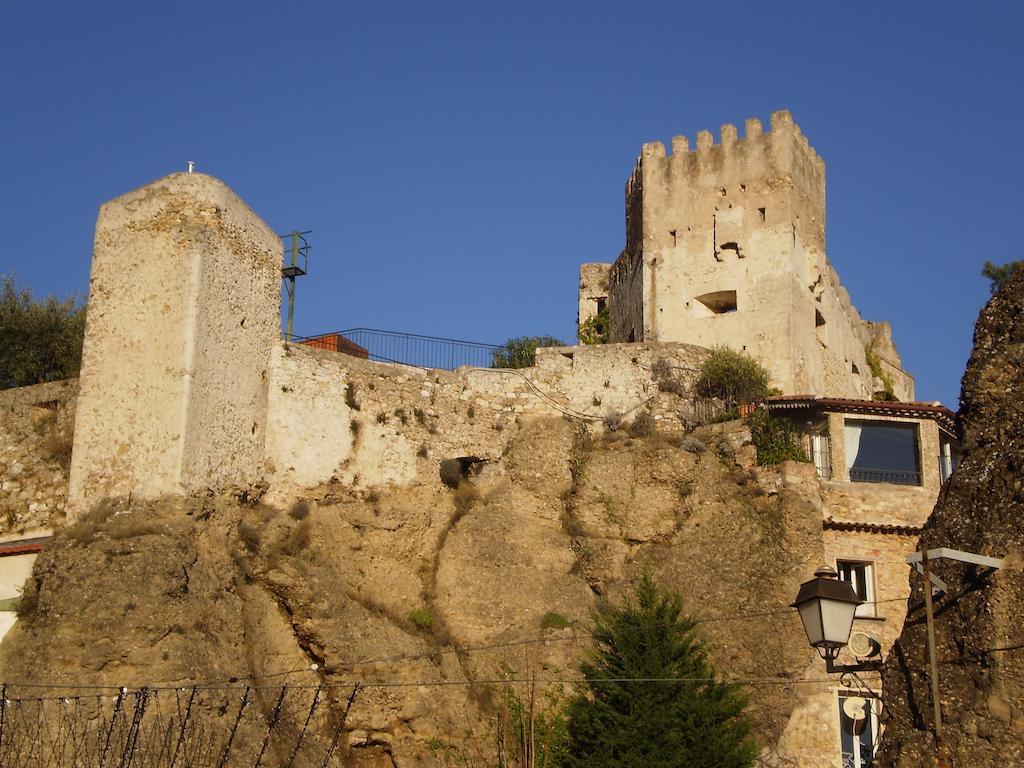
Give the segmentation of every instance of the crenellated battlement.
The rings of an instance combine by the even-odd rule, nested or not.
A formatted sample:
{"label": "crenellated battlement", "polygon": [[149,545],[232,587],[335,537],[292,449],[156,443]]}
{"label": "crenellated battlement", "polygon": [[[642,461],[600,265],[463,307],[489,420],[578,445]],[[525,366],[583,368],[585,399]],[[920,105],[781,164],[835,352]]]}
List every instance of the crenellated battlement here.
{"label": "crenellated battlement", "polygon": [[693,150],[688,136],[682,135],[674,136],[671,141],[671,153],[667,155],[665,145],[659,141],[648,142],[643,145],[638,167],[645,157],[660,158],[697,153],[719,147],[741,150],[745,148],[748,142],[758,140],[772,142],[776,140],[793,141],[806,150],[815,163],[824,168],[824,163],[813,149],[788,110],[779,110],[771,113],[769,133],[765,131],[759,118],[750,118],[745,121],[744,127],[745,135],[740,139],[737,127],[731,123],[720,126],[717,143],[713,133],[708,130],[701,130],[696,133],[696,140]]}
{"label": "crenellated battlement", "polygon": [[626,186],[627,198],[640,192],[644,171],[657,173],[660,168],[669,173],[666,182],[704,188],[720,187],[734,182],[788,176],[812,198],[824,205],[824,163],[786,109],[771,113],[768,131],[757,117],[745,120],[743,138],[735,124],[723,124],[716,135],[708,130],[697,131],[694,142],[686,135],[675,135],[670,142],[670,153],[662,141],[645,142]]}

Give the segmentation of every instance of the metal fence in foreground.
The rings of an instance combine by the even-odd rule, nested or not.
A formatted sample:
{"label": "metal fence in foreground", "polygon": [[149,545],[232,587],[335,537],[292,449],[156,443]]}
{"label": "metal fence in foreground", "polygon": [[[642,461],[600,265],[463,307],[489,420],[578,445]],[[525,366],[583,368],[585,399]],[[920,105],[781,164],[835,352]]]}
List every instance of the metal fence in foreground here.
{"label": "metal fence in foreground", "polygon": [[0,706],[0,764],[6,768],[257,768],[261,767],[322,768],[341,765],[343,727],[349,710],[359,690],[357,686],[339,690],[315,687],[121,689],[115,692],[75,691],[69,696],[22,696],[11,686],[4,686]]}

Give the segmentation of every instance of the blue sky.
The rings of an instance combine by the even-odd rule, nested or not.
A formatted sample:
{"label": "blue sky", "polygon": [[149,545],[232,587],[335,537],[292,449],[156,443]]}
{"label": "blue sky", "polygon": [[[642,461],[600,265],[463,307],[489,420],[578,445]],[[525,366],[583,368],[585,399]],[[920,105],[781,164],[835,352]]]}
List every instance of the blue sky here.
{"label": "blue sky", "polygon": [[0,225],[7,236],[0,267],[41,294],[86,291],[94,222],[100,203],[196,160],[198,169],[222,178],[277,230],[313,229],[311,271],[298,285],[297,333],[365,326],[493,342],[520,334],[574,335],[578,264],[614,260],[624,241],[623,186],[642,143],[720,126],[788,107],[827,164],[828,254],[864,318],[890,320],[906,367],[917,376],[919,399],[940,399],[955,408],[975,318],[989,291],[979,272],[985,259],[1002,262],[1023,257],[1017,230],[1024,183],[1024,67],[1019,40],[1024,29],[1023,3],[602,3],[409,3],[37,2],[1,0]]}

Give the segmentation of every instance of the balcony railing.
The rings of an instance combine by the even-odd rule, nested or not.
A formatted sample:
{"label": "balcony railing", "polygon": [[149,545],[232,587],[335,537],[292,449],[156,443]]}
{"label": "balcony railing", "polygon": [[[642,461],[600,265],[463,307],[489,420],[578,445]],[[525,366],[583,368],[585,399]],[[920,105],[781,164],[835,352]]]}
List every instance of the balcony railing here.
{"label": "balcony railing", "polygon": [[324,349],[328,349],[379,362],[413,366],[432,369],[454,369],[461,366],[492,367],[497,345],[406,333],[401,333],[365,328],[354,328],[310,337],[293,337],[291,341]]}
{"label": "balcony railing", "polygon": [[921,473],[917,471],[906,471],[866,468],[849,468],[850,482],[881,483],[885,483],[901,485],[921,485]]}

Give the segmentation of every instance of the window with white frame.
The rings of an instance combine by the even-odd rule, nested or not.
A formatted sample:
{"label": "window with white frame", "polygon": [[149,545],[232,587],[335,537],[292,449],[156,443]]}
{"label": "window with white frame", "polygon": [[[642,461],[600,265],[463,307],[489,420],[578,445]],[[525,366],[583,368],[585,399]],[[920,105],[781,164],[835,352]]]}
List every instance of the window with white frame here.
{"label": "window with white frame", "polygon": [[811,448],[812,458],[815,465],[817,474],[820,479],[828,480],[832,479],[831,446],[829,434],[817,433],[811,436]]}
{"label": "window with white frame", "polygon": [[874,753],[878,734],[878,717],[879,703],[877,699],[856,695],[852,692],[840,694],[838,698],[842,764],[843,768],[870,768],[873,764]]}
{"label": "window with white frame", "polygon": [[839,579],[851,583],[858,597],[864,602],[856,608],[855,616],[876,616],[874,574],[874,568],[872,562],[849,560],[837,560],[837,570]]}

